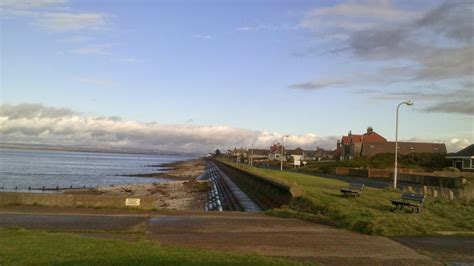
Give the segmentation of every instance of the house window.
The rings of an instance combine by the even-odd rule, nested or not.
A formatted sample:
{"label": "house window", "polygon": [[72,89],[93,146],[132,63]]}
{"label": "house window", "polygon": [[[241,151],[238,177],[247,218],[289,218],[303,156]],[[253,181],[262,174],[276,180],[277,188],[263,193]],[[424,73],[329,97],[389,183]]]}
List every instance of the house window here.
{"label": "house window", "polygon": [[414,151],[416,149],[413,147],[408,148],[411,150],[409,151]]}
{"label": "house window", "polygon": [[370,145],[370,149],[373,150],[375,149],[375,146],[374,145]]}
{"label": "house window", "polygon": [[436,147],[434,147],[434,151],[438,151],[438,148]]}
{"label": "house window", "polygon": [[461,164],[463,164],[462,168],[471,168],[471,160],[469,159],[463,159],[463,163]]}

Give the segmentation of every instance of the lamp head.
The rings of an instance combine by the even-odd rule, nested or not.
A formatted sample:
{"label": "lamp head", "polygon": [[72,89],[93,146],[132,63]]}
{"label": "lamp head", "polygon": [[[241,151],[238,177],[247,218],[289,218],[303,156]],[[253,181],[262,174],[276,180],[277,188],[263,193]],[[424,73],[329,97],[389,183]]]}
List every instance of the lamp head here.
{"label": "lamp head", "polygon": [[414,105],[413,104],[413,102],[412,101],[408,101],[404,103],[407,105],[410,106]]}

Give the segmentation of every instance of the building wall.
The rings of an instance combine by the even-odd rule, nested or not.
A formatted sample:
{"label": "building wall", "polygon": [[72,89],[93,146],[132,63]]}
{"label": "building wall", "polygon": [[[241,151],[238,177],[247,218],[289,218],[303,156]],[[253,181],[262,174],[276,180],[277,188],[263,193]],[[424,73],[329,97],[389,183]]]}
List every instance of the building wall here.
{"label": "building wall", "polygon": [[[445,154],[447,153],[445,144],[435,143],[426,143],[404,142],[399,142],[398,144],[399,148],[398,153],[401,155],[406,155],[412,153],[434,153]],[[371,142],[363,143],[362,152],[362,156],[369,158],[381,153],[395,153],[395,142],[387,142],[381,143],[379,142],[375,143]]]}

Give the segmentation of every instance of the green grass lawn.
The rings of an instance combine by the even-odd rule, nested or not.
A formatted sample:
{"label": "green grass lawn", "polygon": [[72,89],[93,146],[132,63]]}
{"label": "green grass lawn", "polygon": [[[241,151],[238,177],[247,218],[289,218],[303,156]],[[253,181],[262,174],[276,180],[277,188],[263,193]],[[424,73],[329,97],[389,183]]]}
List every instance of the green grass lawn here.
{"label": "green grass lawn", "polygon": [[0,229],[0,265],[224,265],[296,265],[296,263],[279,259],[270,258],[254,255],[236,255],[227,253],[193,250],[180,248],[162,247],[148,241],[131,242],[83,237],[72,234],[60,233],[50,233],[42,231],[33,231],[21,229]]}
{"label": "green grass lawn", "polygon": [[391,212],[392,205],[390,199],[400,199],[400,193],[386,189],[381,189],[365,187],[361,197],[355,198],[347,198],[342,196],[339,189],[349,185],[345,182],[306,174],[268,169],[254,168],[244,164],[229,163],[242,169],[264,177],[276,179],[291,184],[296,184],[304,190],[303,196],[295,199],[289,205],[282,208],[268,211],[269,214],[285,217],[295,217],[317,222],[323,223],[364,233],[388,236],[417,235],[436,235],[441,232],[452,231],[464,234],[474,232],[474,202],[450,201],[438,199],[426,199],[424,210],[420,214],[400,212]]}

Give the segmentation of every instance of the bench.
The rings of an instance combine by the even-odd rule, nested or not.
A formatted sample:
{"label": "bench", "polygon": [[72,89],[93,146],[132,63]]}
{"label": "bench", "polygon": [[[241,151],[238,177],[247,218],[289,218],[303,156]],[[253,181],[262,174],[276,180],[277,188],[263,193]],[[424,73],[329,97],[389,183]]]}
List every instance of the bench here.
{"label": "bench", "polygon": [[400,200],[391,200],[392,204],[395,205],[395,209],[392,212],[398,209],[402,210],[404,206],[410,207],[414,213],[415,208],[417,213],[420,213],[423,207],[424,202],[425,198],[425,195],[421,194],[411,193],[407,192],[402,194],[402,199]]}
{"label": "bench", "polygon": [[345,196],[352,196],[356,197],[360,196],[361,193],[364,187],[364,184],[354,183],[350,183],[348,188],[342,188],[340,189],[341,193]]}

